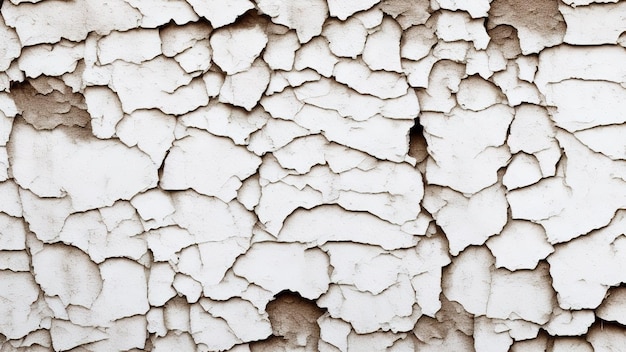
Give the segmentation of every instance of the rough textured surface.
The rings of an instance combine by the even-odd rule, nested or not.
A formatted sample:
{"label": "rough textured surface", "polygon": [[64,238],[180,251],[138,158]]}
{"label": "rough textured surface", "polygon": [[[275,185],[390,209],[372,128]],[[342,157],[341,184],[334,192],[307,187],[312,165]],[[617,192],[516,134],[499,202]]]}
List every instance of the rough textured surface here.
{"label": "rough textured surface", "polygon": [[231,351],[235,352],[314,351],[623,352],[626,346],[626,1],[613,0],[301,0],[4,0],[0,4],[0,352],[98,351]]}

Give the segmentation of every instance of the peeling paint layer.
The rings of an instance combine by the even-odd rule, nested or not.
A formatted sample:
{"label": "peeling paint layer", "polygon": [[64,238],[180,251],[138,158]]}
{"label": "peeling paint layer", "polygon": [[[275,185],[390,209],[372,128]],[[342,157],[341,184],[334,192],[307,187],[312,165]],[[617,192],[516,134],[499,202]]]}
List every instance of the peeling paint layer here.
{"label": "peeling paint layer", "polygon": [[9,0],[0,2],[0,351],[340,351],[626,351],[626,88],[626,2],[615,0],[365,0],[361,1],[215,0]]}

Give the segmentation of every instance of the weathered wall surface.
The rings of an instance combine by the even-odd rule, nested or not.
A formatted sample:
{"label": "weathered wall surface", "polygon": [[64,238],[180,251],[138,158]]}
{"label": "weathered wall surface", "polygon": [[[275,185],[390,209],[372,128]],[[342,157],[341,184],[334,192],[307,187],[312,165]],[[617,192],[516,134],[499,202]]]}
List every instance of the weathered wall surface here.
{"label": "weathered wall surface", "polygon": [[299,1],[277,0],[3,0],[0,25],[0,351],[514,351],[626,351],[626,0],[319,0]]}

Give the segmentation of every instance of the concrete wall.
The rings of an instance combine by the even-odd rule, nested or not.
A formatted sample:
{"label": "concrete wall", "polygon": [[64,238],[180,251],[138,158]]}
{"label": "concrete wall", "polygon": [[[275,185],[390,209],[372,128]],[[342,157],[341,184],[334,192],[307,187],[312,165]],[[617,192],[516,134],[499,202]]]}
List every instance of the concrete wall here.
{"label": "concrete wall", "polygon": [[534,352],[626,351],[626,1],[608,0],[298,0],[3,0],[0,25],[0,351],[441,351]]}

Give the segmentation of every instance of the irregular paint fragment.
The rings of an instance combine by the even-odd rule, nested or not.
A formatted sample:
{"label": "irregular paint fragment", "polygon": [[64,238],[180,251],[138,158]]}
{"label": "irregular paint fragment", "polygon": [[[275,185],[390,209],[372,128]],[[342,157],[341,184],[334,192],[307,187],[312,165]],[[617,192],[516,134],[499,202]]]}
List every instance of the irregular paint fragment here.
{"label": "irregular paint fragment", "polygon": [[238,17],[248,10],[253,8],[254,6],[252,2],[247,0],[239,0],[224,2],[217,0],[187,0],[188,3],[191,4],[195,12],[199,15],[208,19],[214,28],[218,28],[235,22]]}
{"label": "irregular paint fragment", "polygon": [[404,77],[396,73],[379,71],[371,71],[367,66],[360,62],[351,60],[341,59],[335,66],[333,74],[335,78],[338,82],[346,84],[357,91],[362,94],[368,94],[376,96],[382,99],[395,98],[405,95],[407,92],[408,86]]}
{"label": "irregular paint fragment", "polygon": [[0,273],[3,283],[2,288],[0,288],[0,313],[0,327],[4,336],[9,339],[18,339],[39,328],[41,319],[50,314],[40,315],[35,312],[31,311],[40,294],[40,290],[31,273],[25,272],[16,273],[11,271],[3,270]]}
{"label": "irregular paint fragment", "polygon": [[362,54],[363,60],[369,67],[373,71],[383,70],[387,71],[402,72],[400,60],[400,39],[403,31],[393,19],[385,18],[377,31],[369,33]]}
{"label": "irregular paint fragment", "polygon": [[98,57],[100,65],[107,65],[117,60],[121,60],[130,63],[140,64],[141,62],[150,60],[161,54],[161,43],[158,30],[140,29],[123,32],[112,32],[98,41]]}
{"label": "irregular paint fragment", "polygon": [[[268,41],[268,38],[264,31],[263,24],[255,21],[251,18],[248,24],[244,22],[244,26],[231,29],[230,27],[219,29],[212,33],[210,41],[213,52],[213,58],[217,65],[225,72],[230,75],[246,71],[251,67],[254,61],[265,47]],[[246,41],[247,45],[241,45]]]}
{"label": "irregular paint fragment", "polygon": [[622,234],[625,216],[624,211],[619,211],[608,227],[592,232],[585,236],[561,245],[555,252],[548,257],[554,287],[558,294],[559,305],[564,309],[582,309],[586,308],[595,309],[600,305],[605,297],[609,286],[617,285],[623,281],[623,272],[615,269],[622,266],[625,258],[621,254],[626,243]]}
{"label": "irregular paint fragment", "polygon": [[425,132],[424,134],[431,153],[428,163],[426,174],[431,183],[449,187],[455,190],[466,193],[474,193],[492,185],[497,182],[497,170],[506,164],[510,157],[509,151],[505,144],[506,133],[513,117],[512,109],[502,104],[498,104],[481,111],[476,112],[454,108],[448,116],[437,113],[423,113],[420,120]]}
{"label": "irregular paint fragment", "polygon": [[122,105],[123,111],[128,114],[138,109],[158,109],[167,114],[184,114],[208,103],[208,95],[203,80],[195,79],[181,68],[176,60],[160,56],[139,65],[117,60],[111,64],[112,68],[109,87],[117,93]]}
{"label": "irregular paint fragment", "polygon": [[364,47],[368,33],[366,29],[360,21],[354,18],[350,18],[346,21],[328,20],[325,24],[322,34],[328,41],[330,51],[337,57],[348,57],[355,58],[363,52]]}
{"label": "irregular paint fragment", "polygon": [[328,0],[328,4],[330,15],[339,19],[343,21],[347,19],[352,15],[360,11],[366,10],[379,2],[379,0],[367,0],[351,2],[344,2],[337,0]]}
{"label": "irregular paint fragment", "polygon": [[[616,4],[591,4],[588,6],[577,6],[573,7],[559,4],[559,10],[563,16],[567,27],[564,39],[564,42],[569,44],[584,45],[612,44],[617,43],[618,38],[624,31],[626,24],[626,18],[622,15],[626,9],[626,4],[617,2]],[[602,17],[602,25],[590,19]]]}
{"label": "irregular paint fragment", "polygon": [[503,267],[512,271],[522,269],[534,269],[537,265],[539,261],[544,259],[555,250],[553,246],[548,243],[544,230],[540,225],[525,221],[513,220],[508,222],[500,234],[489,239],[486,244],[496,259],[496,267]]}
{"label": "irregular paint fragment", "polygon": [[[194,129],[189,129],[187,137],[175,142],[173,147],[164,162],[164,169],[161,184],[165,190],[183,190],[191,188],[200,193],[209,196],[215,196],[227,202],[236,197],[236,191],[241,185],[241,181],[253,174],[261,163],[261,159],[244,148],[236,145],[227,138],[214,136],[206,132]],[[245,166],[231,164],[232,159],[242,159],[248,159]],[[198,159],[203,160],[198,163],[191,162]]]}
{"label": "irregular paint fragment", "polygon": [[257,104],[261,98],[269,83],[270,77],[270,71],[266,64],[261,60],[257,59],[249,70],[232,75],[227,76],[220,90],[220,102],[229,103],[235,106],[242,107],[250,112]]}
{"label": "irregular paint fragment", "polygon": [[141,21],[141,27],[146,28],[156,28],[172,21],[177,25],[181,25],[198,20],[198,16],[194,11],[191,5],[185,0],[127,0],[126,2],[136,9],[140,11],[142,16]]}
{"label": "irregular paint fragment", "polygon": [[450,42],[460,40],[471,41],[477,50],[486,49],[490,39],[481,20],[472,20],[468,15],[461,12],[456,12],[442,11],[437,19],[436,32],[439,39]]}
{"label": "irregular paint fragment", "polygon": [[[249,251],[235,262],[234,269],[236,274],[247,279],[248,281],[256,284],[271,292],[278,293],[284,288],[300,294],[306,298],[315,299],[328,290],[329,280],[327,271],[328,261],[326,254],[319,249],[307,249],[305,245],[296,243],[279,243],[264,242],[253,245]],[[267,264],[260,268],[255,264],[260,260]]]}

